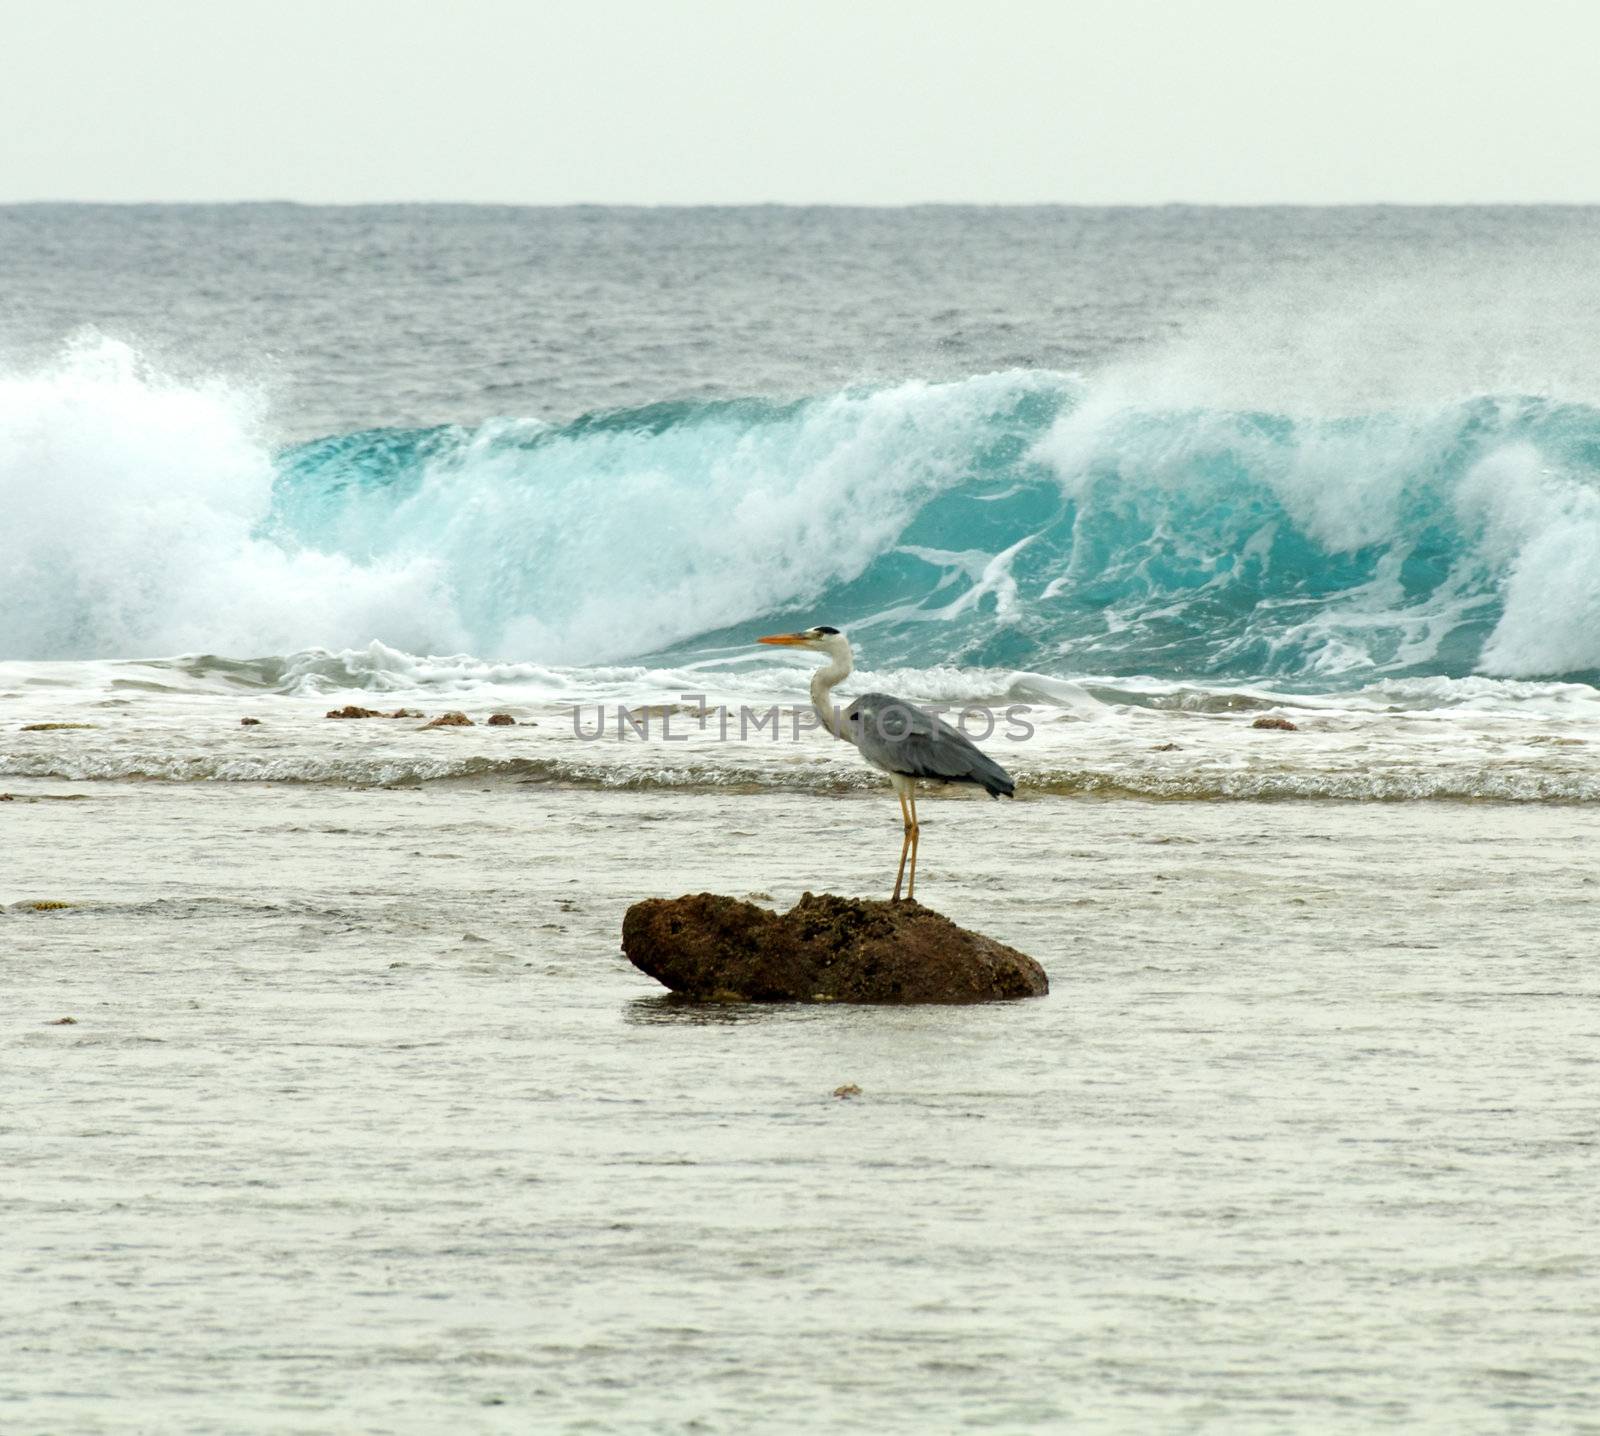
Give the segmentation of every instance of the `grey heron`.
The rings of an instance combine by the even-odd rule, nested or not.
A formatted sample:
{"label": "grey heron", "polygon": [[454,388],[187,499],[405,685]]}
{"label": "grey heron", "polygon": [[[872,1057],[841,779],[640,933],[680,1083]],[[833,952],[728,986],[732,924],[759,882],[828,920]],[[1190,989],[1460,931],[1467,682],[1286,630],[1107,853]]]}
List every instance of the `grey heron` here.
{"label": "grey heron", "polygon": [[993,798],[1014,796],[1014,781],[1000,765],[981,751],[961,731],[907,701],[882,693],[864,693],[842,713],[828,701],[832,690],[853,671],[853,653],[847,638],[836,627],[818,626],[800,632],[763,636],[756,641],[767,645],[800,647],[827,655],[828,661],[811,676],[810,697],[822,725],[836,738],[853,743],[867,762],[887,775],[900,803],[905,828],[892,902],[901,900],[902,879],[906,879],[906,900],[913,900],[919,829],[916,812],[915,784],[919,779],[942,783],[967,782],[981,786]]}

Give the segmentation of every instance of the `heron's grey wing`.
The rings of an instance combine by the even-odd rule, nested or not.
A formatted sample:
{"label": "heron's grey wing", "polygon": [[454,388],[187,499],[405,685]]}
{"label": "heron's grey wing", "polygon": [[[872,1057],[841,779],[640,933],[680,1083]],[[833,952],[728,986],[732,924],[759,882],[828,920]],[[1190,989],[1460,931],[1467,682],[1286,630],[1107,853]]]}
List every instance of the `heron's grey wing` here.
{"label": "heron's grey wing", "polygon": [[881,693],[869,693],[858,698],[845,712],[847,729],[866,760],[887,771],[938,781],[977,783],[995,796],[1011,795],[1015,784],[1003,768],[974,745],[962,732],[905,700]]}

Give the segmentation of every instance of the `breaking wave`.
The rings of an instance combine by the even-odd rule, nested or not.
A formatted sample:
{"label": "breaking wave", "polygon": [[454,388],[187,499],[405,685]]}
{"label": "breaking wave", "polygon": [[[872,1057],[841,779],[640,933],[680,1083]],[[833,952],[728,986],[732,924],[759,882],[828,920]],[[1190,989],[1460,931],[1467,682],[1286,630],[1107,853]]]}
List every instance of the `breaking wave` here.
{"label": "breaking wave", "polygon": [[1321,418],[1155,403],[1057,373],[1019,372],[846,392],[784,405],[760,400],[668,403],[554,425],[529,420],[344,434],[277,449],[251,397],[221,384],[180,384],[151,372],[123,345],[81,344],[49,372],[0,380],[0,497],[7,561],[0,571],[0,658],[41,659],[208,653],[247,657],[384,646],[416,654],[469,654],[517,667],[727,654],[766,628],[822,621],[850,627],[871,665],[981,665],[1057,674],[1146,675],[1331,688],[1414,677],[1600,678],[1600,409],[1530,397],[1477,398],[1423,412]]}

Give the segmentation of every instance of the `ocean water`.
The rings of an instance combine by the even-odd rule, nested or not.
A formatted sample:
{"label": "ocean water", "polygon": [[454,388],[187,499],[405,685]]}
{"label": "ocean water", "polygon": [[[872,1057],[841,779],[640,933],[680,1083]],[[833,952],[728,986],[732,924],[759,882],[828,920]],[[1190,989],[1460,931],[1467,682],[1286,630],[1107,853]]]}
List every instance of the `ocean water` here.
{"label": "ocean water", "polygon": [[1600,678],[1600,371],[1585,318],[1600,295],[1592,261],[1600,220],[1592,210],[1368,211],[690,211],[35,207],[0,211],[0,469],[9,559],[0,605],[5,658],[284,657],[382,644],[405,653],[571,666],[712,653],[816,614],[852,631],[875,666],[970,667],[1338,689],[1395,677]]}
{"label": "ocean water", "polygon": [[[1600,1403],[1593,1221],[1596,845],[1600,830],[1600,210],[560,210],[0,206],[0,1078],[0,1430],[718,1431],[1579,1429]],[[823,621],[849,631],[866,687],[953,709],[1019,780],[1018,802],[929,794],[919,897],[1038,956],[1054,980],[1048,1000],[981,1012],[697,1011],[670,1006],[615,951],[623,909],[637,896],[713,888],[786,905],[807,889],[886,894],[900,837],[894,803],[850,749],[800,725],[809,660],[753,646],[757,634]],[[470,715],[473,727],[323,717],[344,704]]]}

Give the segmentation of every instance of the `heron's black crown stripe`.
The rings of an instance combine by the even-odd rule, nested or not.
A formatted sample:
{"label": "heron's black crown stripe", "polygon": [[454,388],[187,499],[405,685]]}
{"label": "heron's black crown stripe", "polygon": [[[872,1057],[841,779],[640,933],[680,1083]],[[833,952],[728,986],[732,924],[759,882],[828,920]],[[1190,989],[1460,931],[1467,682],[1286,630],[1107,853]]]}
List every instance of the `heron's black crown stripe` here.
{"label": "heron's black crown stripe", "polygon": [[819,634],[826,635],[832,635],[840,633],[837,628],[829,626],[818,626],[813,631]]}

